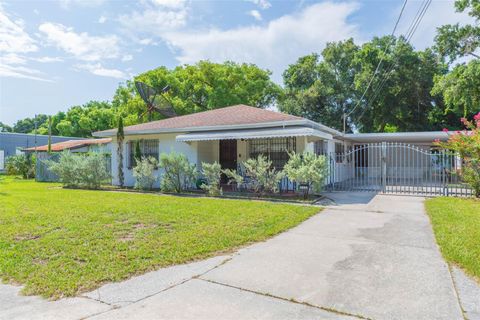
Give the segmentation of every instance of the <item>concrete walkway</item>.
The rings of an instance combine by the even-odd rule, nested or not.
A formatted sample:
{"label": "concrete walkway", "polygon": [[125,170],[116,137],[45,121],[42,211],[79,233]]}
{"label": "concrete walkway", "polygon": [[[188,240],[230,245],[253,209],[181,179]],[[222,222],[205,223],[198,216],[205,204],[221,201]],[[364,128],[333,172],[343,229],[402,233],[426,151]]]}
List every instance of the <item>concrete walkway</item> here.
{"label": "concrete walkway", "polygon": [[[0,319],[188,319],[449,319],[465,319],[459,303],[465,295],[457,294],[451,274],[436,245],[428,218],[423,212],[423,198],[353,193],[334,193],[329,195],[338,203],[293,229],[265,242],[245,248],[230,256],[222,256],[195,263],[167,268],[136,277],[124,282],[106,285],[81,297],[53,302],[48,302],[35,297],[20,297],[15,294],[16,287],[0,286]],[[465,313],[475,317],[479,307],[467,293]],[[462,287],[476,288],[475,284],[463,283]]]}

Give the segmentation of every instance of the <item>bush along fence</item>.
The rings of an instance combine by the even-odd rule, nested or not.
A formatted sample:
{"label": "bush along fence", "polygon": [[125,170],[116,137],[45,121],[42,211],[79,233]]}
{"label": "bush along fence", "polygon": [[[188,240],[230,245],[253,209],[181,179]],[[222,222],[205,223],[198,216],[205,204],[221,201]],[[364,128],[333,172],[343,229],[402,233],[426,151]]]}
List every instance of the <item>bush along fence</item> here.
{"label": "bush along fence", "polygon": [[39,153],[36,165],[36,181],[43,182],[60,182],[66,186],[71,187],[78,187],[99,188],[101,184],[111,183],[111,158],[109,154],[97,153],[72,153],[68,150],[61,153]]}

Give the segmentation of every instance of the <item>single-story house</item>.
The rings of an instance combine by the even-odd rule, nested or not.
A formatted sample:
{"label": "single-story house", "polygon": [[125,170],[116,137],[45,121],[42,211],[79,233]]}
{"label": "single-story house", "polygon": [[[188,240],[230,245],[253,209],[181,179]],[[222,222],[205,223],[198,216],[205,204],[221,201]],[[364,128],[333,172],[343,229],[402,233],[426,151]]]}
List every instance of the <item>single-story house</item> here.
{"label": "single-story house", "polygon": [[[93,139],[73,140],[69,140],[61,142],[51,144],[51,152],[60,152],[68,150],[74,153],[78,153],[99,152],[109,154],[111,153],[111,138],[104,138],[102,139]],[[41,153],[48,152],[48,144],[36,147],[32,147],[21,150],[28,153],[36,152]]]}
{"label": "single-story house", "polygon": [[[0,132],[0,171],[4,170],[4,161],[10,156],[11,156],[23,153],[23,149],[44,145],[48,143],[48,135],[40,135],[20,133]],[[52,143],[55,143],[70,140],[82,140],[83,138],[68,137],[58,136],[51,136]]]}
{"label": "single-story house", "polygon": [[[375,166],[377,173],[382,169],[376,162],[375,150],[381,151],[381,143],[393,147],[397,143],[408,144],[429,153],[435,139],[445,140],[449,138],[445,132],[372,133],[362,134],[345,134],[322,124],[301,117],[243,105],[237,105],[228,107],[124,127],[125,133],[123,163],[126,186],[133,186],[135,181],[131,171],[134,160],[134,145],[139,139],[142,155],[158,157],[160,153],[178,152],[186,155],[189,161],[201,168],[202,162],[210,163],[217,161],[224,168],[236,169],[239,163],[260,154],[267,155],[276,168],[282,168],[288,160],[288,152],[310,152],[333,155],[335,166],[333,172],[338,171],[335,175],[334,182],[345,179],[345,173],[352,174],[352,168],[357,173],[357,167],[370,167],[373,175]],[[112,138],[112,170],[113,184],[118,184],[116,144],[116,129],[94,132],[94,136]],[[365,145],[372,146],[371,151],[367,153]],[[392,160],[400,157],[396,154]],[[415,164],[420,161],[418,156]]]}

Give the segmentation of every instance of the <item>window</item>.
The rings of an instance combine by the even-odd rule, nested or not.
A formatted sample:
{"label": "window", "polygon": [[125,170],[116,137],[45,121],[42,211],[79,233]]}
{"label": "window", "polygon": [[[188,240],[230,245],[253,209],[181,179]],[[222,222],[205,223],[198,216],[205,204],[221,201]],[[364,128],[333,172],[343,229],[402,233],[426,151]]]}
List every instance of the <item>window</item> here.
{"label": "window", "polygon": [[314,153],[317,155],[325,155],[327,154],[328,146],[328,142],[324,140],[314,141]]}
{"label": "window", "polygon": [[335,156],[336,162],[344,162],[345,150],[345,148],[344,143],[338,142],[336,142],[335,145]]}
{"label": "window", "polygon": [[[139,140],[141,156],[144,157],[153,157],[158,160],[159,158],[159,141],[155,139],[150,139],[148,140]],[[128,141],[128,155],[129,153],[128,162],[128,168],[132,168],[135,164],[135,151],[137,140],[133,141]]]}
{"label": "window", "polygon": [[273,166],[277,169],[281,170],[286,163],[289,159],[288,152],[292,152],[296,151],[296,137],[287,137],[285,138],[257,139],[249,140],[248,146],[249,148],[249,158],[257,158],[260,154],[264,155],[271,161]]}

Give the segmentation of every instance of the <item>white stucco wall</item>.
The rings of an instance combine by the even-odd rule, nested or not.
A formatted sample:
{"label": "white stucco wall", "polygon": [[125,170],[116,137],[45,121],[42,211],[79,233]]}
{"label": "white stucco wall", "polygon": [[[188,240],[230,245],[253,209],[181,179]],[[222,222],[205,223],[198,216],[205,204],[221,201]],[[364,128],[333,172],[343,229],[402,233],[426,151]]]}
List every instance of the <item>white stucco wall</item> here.
{"label": "white stucco wall", "polygon": [[214,141],[201,141],[197,142],[198,157],[197,162],[197,166],[200,170],[201,168],[201,164],[202,162],[209,163],[218,162],[219,160],[219,142],[220,141],[216,140]]}
{"label": "white stucco wall", "polygon": [[[188,143],[182,142],[178,142],[174,139],[178,133],[173,134],[160,134],[144,135],[126,136],[124,141],[123,152],[123,160],[124,182],[125,186],[134,186],[135,182],[135,178],[133,176],[133,171],[127,167],[128,159],[128,142],[143,139],[159,139],[159,153],[169,153],[173,151],[186,155],[189,162],[197,164],[198,163],[197,148],[197,142]],[[117,153],[117,141],[115,136],[112,141],[112,182],[115,186],[119,184],[118,176]],[[154,186],[159,188],[159,181],[157,181]],[[160,169],[158,172],[160,178],[162,173]]]}

